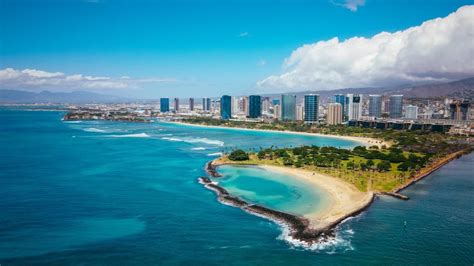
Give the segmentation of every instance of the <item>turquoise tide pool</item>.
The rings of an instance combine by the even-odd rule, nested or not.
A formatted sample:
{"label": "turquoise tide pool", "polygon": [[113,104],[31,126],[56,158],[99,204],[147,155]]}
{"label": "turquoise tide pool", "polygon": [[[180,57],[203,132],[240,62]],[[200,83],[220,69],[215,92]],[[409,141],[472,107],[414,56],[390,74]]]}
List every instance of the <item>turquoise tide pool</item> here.
{"label": "turquoise tide pool", "polygon": [[[474,158],[472,154],[450,163],[424,180],[404,191],[411,198],[408,202],[382,196],[363,214],[340,225],[336,239],[324,245],[316,246],[311,250],[296,247],[280,238],[282,229],[272,222],[218,202],[214,193],[204,188],[198,183],[197,178],[205,174],[203,165],[221,152],[238,146],[250,149],[271,146],[293,146],[307,144],[353,147],[358,144],[345,140],[275,133],[192,127],[164,123],[76,122],[61,122],[62,112],[29,111],[3,107],[0,112],[0,265],[182,265],[195,264],[218,265],[310,265],[371,264],[426,265],[439,264],[472,265],[474,261],[474,180],[472,172]],[[285,209],[301,198],[319,198],[323,203],[324,195],[304,192],[299,184],[291,184],[287,189],[283,176],[276,183],[267,179],[251,180],[244,177],[261,174],[244,172],[230,169],[229,185],[247,193],[246,197]],[[303,213],[307,210],[303,207],[291,210]],[[274,198],[275,195],[282,195],[290,201]]]}

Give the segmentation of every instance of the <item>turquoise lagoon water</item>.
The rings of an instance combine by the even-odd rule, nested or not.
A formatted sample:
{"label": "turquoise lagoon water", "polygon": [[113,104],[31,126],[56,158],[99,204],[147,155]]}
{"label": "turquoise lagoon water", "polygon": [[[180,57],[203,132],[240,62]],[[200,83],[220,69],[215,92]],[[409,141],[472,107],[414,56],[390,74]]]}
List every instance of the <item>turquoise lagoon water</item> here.
{"label": "turquoise lagoon water", "polygon": [[297,178],[292,178],[280,173],[266,170],[262,168],[250,166],[235,166],[225,165],[219,167],[218,171],[224,176],[215,180],[232,194],[241,197],[247,201],[269,207],[273,209],[290,213],[297,215],[304,215],[316,212],[322,209],[326,206],[327,193],[314,187],[315,186]]}
{"label": "turquoise lagoon water", "polygon": [[[357,143],[335,139],[262,132],[200,128],[161,123],[78,122],[61,122],[62,112],[29,111],[3,108],[0,114],[0,265],[151,265],[168,264],[247,265],[251,264],[268,265],[401,264],[445,264],[472,265],[474,256],[474,186],[472,170],[474,155],[465,156],[449,164],[424,180],[404,191],[411,199],[407,202],[385,197],[379,198],[367,212],[339,226],[337,238],[331,243],[309,250],[293,246],[280,238],[282,229],[274,223],[218,202],[214,193],[202,187],[196,179],[204,174],[203,165],[218,153],[237,146],[251,149],[273,145],[286,146],[309,144],[351,147]],[[297,201],[298,193],[310,197],[318,197],[317,193],[307,195],[303,192],[288,191],[277,183],[265,183],[278,193]],[[235,177],[240,180],[237,189],[251,190],[258,181],[251,181],[246,185],[243,177]]]}

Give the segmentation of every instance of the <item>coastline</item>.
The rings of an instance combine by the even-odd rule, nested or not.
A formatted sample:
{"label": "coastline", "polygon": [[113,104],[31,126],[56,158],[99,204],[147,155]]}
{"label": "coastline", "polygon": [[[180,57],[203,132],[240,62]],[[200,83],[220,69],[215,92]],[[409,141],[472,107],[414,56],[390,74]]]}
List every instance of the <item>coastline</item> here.
{"label": "coastline", "polygon": [[431,164],[428,168],[424,169],[414,177],[411,181],[396,188],[391,192],[397,194],[403,190],[416,183],[424,178],[428,176],[432,173],[436,171],[448,163],[456,159],[461,157],[467,151],[463,150],[462,150],[457,152],[449,154],[449,155],[442,159],[441,159],[432,165]]}
{"label": "coastline", "polygon": [[[376,196],[383,195],[391,196],[404,200],[408,200],[408,197],[398,193],[439,169],[446,164],[462,156],[465,150],[453,153],[437,162],[433,165],[421,172],[411,181],[398,187],[390,192],[362,192],[352,185],[335,177],[302,169],[293,168],[289,168],[282,166],[260,165],[250,165],[246,164],[243,166],[251,166],[260,167],[269,171],[276,171],[305,181],[328,193],[330,197],[328,205],[321,210],[302,216],[293,215],[288,213],[274,210],[263,206],[250,203],[236,196],[229,194],[227,190],[217,184],[207,177],[203,177],[199,178],[199,182],[209,189],[214,191],[218,196],[219,201],[228,205],[240,208],[248,213],[269,219],[289,228],[288,237],[301,243],[306,246],[323,241],[329,237],[334,236],[335,230],[340,223],[363,212],[370,207]],[[217,162],[214,160],[207,163],[205,169],[210,177],[217,179],[223,176],[217,171],[219,166],[229,164],[225,162]],[[241,165],[237,163],[230,163],[230,165]]]}
{"label": "coastline", "polygon": [[[375,196],[374,192],[361,192],[354,186],[336,178],[306,170],[264,165],[259,165],[255,167],[260,167],[268,171],[274,171],[297,178],[317,188],[325,191],[329,197],[328,204],[322,209],[306,215],[300,216],[289,214],[247,202],[240,198],[230,194],[223,188],[209,178],[203,176],[198,180],[207,188],[214,191],[218,196],[219,201],[225,204],[240,208],[252,214],[260,216],[288,226],[289,230],[289,236],[308,245],[321,241],[328,237],[334,235],[334,229],[343,221],[350,217],[357,215],[367,209],[373,201]],[[214,164],[212,160],[206,166],[207,173],[213,177],[222,177],[217,171],[218,166],[225,164]]]}
{"label": "coastline", "polygon": [[373,138],[365,137],[348,136],[316,133],[303,132],[291,131],[275,130],[259,129],[254,129],[238,127],[215,126],[209,125],[196,124],[174,121],[161,121],[159,122],[171,123],[189,126],[200,127],[204,127],[222,129],[244,130],[249,131],[257,131],[264,132],[289,134],[309,136],[318,137],[326,137],[330,138],[347,140],[357,142],[367,147],[376,145],[380,148],[385,145],[386,147],[390,147],[392,144],[386,141]]}
{"label": "coastline", "polygon": [[310,221],[309,225],[311,229],[322,230],[328,227],[331,227],[340,221],[346,219],[350,214],[358,211],[372,201],[373,196],[373,192],[360,192],[355,186],[337,178],[319,173],[301,169],[266,165],[258,165],[263,169],[287,175],[301,180],[316,188],[321,189],[326,192],[329,197],[328,204],[323,210],[317,211],[304,216],[306,218]]}

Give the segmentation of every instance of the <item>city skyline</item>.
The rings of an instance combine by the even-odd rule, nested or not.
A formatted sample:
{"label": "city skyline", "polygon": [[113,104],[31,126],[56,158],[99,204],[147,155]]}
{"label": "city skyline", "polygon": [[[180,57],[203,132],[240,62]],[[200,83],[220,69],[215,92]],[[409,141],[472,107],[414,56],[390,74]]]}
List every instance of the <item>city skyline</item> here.
{"label": "city skyline", "polygon": [[[415,1],[409,5],[395,2],[385,4],[369,1],[320,1],[313,3],[305,1],[283,1],[270,5],[263,1],[252,2],[252,9],[247,8],[250,3],[212,3],[204,0],[201,4],[190,2],[184,8],[170,1],[142,2],[132,5],[124,1],[71,1],[66,3],[21,1],[22,5],[10,0],[3,2],[0,15],[2,45],[0,69],[1,89],[72,91],[81,90],[135,98],[187,97],[217,97],[222,94],[241,95],[336,89],[353,86],[395,85],[401,82],[412,83],[456,80],[474,75],[473,65],[466,63],[474,47],[455,45],[472,36],[472,25],[465,23],[474,10],[469,1],[443,1],[430,4]],[[447,40],[448,52],[459,56],[448,58],[437,53],[444,47],[426,47],[424,62],[441,59],[446,66],[457,65],[448,72],[432,69],[429,63],[419,65],[399,59],[411,54],[389,55],[377,50],[386,42],[396,42],[412,31],[416,38],[405,44],[404,51],[417,50],[416,41],[423,38],[423,32],[445,36],[439,30],[446,27],[451,29]],[[346,70],[354,73],[353,64],[363,66],[361,56],[395,58],[400,70],[384,73],[372,68],[359,69],[360,73],[352,77],[354,83],[345,82]],[[334,60],[331,49],[352,49],[354,57]],[[332,77],[316,66],[325,64],[320,54],[325,54],[335,63],[327,65],[337,76]],[[365,70],[377,73],[366,83],[358,82],[358,78]],[[409,72],[416,72],[408,79],[399,78]],[[308,75],[308,71],[318,79],[323,80],[320,84]],[[258,23],[263,12],[266,23]],[[387,64],[379,62],[379,68],[386,68]],[[172,12],[176,16],[168,16],[166,12]],[[341,64],[349,67],[341,69]]]}
{"label": "city skyline", "polygon": [[366,265],[472,265],[474,234],[473,182],[474,145],[474,0],[316,0],[0,0],[0,196],[0,265]]}

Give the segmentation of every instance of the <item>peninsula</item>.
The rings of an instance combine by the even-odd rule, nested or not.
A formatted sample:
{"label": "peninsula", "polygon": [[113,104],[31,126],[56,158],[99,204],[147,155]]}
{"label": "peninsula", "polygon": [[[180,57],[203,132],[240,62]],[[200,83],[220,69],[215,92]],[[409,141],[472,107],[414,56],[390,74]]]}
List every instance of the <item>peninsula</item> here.
{"label": "peninsula", "polygon": [[[278,222],[284,223],[290,227],[290,236],[307,244],[311,244],[333,234],[335,228],[340,222],[365,210],[371,203],[376,195],[384,194],[407,200],[408,198],[398,192],[428,175],[450,161],[472,151],[473,147],[468,140],[462,137],[449,135],[441,133],[397,131],[386,131],[382,133],[374,130],[366,130],[364,137],[373,138],[385,145],[357,146],[352,149],[342,149],[334,147],[305,146],[288,148],[279,148],[275,147],[263,148],[258,151],[237,149],[214,160],[205,167],[212,178],[201,178],[201,182],[208,188],[216,191],[222,202],[242,208],[248,212],[267,217]],[[324,209],[302,216],[297,216],[256,205],[230,194],[216,183],[221,176],[218,171],[219,166],[227,164],[259,167],[271,171],[276,171],[292,177],[304,180],[318,189],[323,189],[329,196],[330,204]],[[325,132],[336,133],[337,130],[321,127]],[[390,147],[384,143],[391,143]]]}

